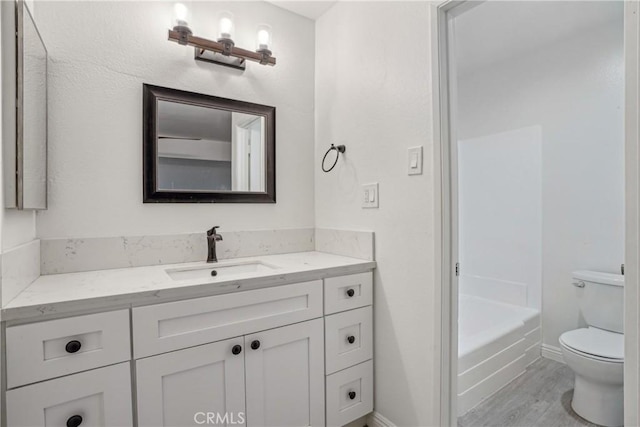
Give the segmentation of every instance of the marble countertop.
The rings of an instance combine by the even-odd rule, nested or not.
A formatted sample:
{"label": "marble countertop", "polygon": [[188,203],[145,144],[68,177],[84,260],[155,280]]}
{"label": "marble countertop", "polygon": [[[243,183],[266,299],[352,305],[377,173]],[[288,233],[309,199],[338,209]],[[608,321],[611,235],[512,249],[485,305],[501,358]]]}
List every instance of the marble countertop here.
{"label": "marble countertop", "polygon": [[[3,321],[25,320],[39,317],[142,305],[274,286],[291,283],[321,279],[326,277],[353,274],[376,268],[376,262],[319,252],[302,252],[285,254],[230,259],[211,264],[200,262],[58,274],[41,276],[1,309],[1,317]],[[245,263],[259,262],[272,267],[253,272],[246,272],[183,280],[173,280],[165,270],[186,269],[199,267],[213,269],[241,263]]]}

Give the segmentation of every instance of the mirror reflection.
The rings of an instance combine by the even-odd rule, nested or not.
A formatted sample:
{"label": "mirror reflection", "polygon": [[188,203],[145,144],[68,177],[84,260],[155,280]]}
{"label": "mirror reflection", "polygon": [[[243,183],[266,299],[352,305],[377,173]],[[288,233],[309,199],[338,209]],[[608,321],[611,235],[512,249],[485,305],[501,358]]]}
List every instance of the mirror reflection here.
{"label": "mirror reflection", "polygon": [[184,191],[228,191],[265,192],[265,120],[264,116],[171,101],[159,100],[157,107],[158,126],[157,131],[157,190]]}

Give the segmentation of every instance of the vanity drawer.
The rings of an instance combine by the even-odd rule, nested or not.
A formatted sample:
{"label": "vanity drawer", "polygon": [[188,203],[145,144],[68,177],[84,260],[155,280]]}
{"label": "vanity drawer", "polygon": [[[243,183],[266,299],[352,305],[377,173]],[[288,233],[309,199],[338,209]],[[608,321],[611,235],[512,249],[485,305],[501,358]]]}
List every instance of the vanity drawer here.
{"label": "vanity drawer", "polygon": [[325,347],[326,373],[330,374],[365,361],[371,359],[373,355],[372,308],[371,306],[340,313],[325,317]]}
{"label": "vanity drawer", "polygon": [[333,374],[326,377],[326,423],[328,427],[339,426],[343,426],[373,411],[373,363],[371,360]]}
{"label": "vanity drawer", "polygon": [[131,390],[130,363],[120,364],[63,377],[7,391],[6,396],[7,427],[35,427],[80,425],[85,426],[113,426],[124,427],[133,425]]}
{"label": "vanity drawer", "polygon": [[324,280],[324,290],[325,314],[330,314],[370,305],[372,304],[372,272],[368,272],[351,275],[338,277],[328,278]]}
{"label": "vanity drawer", "polygon": [[316,318],[322,317],[322,281],[313,281],[301,283],[220,295],[134,308],[133,313],[134,355],[136,359],[179,349],[213,342]]}
{"label": "vanity drawer", "polygon": [[115,311],[60,319],[10,327],[6,328],[7,388],[11,388],[56,377],[125,361],[131,359],[129,316],[128,310]]}

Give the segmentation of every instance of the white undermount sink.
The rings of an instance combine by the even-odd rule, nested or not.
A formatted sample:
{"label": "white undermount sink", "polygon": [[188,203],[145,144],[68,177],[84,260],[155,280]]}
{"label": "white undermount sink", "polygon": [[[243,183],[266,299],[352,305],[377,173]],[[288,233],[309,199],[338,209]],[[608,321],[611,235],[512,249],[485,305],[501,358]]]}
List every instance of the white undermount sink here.
{"label": "white undermount sink", "polygon": [[277,267],[258,261],[248,261],[237,263],[224,263],[220,264],[214,263],[192,267],[167,269],[165,271],[173,280],[178,281],[200,279],[205,279],[215,277],[226,278],[237,275],[249,273],[267,272],[276,269]]}

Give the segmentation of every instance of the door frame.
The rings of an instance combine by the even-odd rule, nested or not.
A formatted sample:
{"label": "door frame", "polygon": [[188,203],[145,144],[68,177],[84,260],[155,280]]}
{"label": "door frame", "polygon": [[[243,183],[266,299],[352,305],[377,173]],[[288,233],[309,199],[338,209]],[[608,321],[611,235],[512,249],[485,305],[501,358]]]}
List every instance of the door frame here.
{"label": "door frame", "polygon": [[624,395],[625,405],[624,424],[630,426],[640,425],[640,408],[638,404],[640,396],[640,340],[638,339],[640,318],[640,295],[638,283],[640,268],[640,165],[640,135],[639,131],[640,119],[639,111],[640,101],[640,87],[638,83],[640,76],[640,7],[636,1],[625,1],[624,12],[625,111],[625,218],[625,249],[624,328],[625,332]]}
{"label": "door frame", "polygon": [[[453,144],[454,120],[452,105],[456,88],[449,78],[451,69],[448,59],[452,52],[451,35],[452,25],[451,18],[483,2],[468,0],[444,0],[430,6],[433,110],[435,237],[435,267],[434,276],[436,287],[436,306],[434,311],[438,352],[436,353],[434,371],[437,377],[434,390],[435,410],[439,415],[439,426],[451,426],[457,424],[457,322],[458,282],[455,273],[455,266],[458,258],[457,237],[456,158],[456,152]],[[624,394],[625,398],[625,425],[638,425],[640,420],[640,409],[637,402],[640,395],[640,342],[638,338],[640,319],[640,293],[638,287],[640,268],[640,115],[639,109],[640,102],[640,5],[634,1],[625,1],[624,14],[625,110],[625,338]]]}

